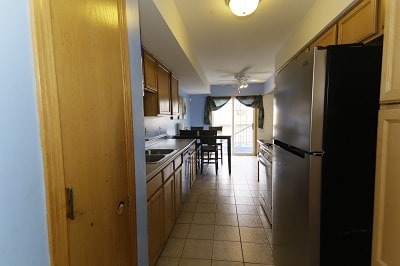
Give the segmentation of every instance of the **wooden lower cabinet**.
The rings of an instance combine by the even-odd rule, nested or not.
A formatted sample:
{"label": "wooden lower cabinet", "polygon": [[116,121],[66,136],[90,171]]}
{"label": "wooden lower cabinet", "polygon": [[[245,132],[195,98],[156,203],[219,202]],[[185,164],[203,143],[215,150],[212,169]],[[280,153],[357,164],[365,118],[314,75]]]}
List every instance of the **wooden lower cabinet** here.
{"label": "wooden lower cabinet", "polygon": [[164,218],[163,225],[164,223],[163,240],[165,241],[167,240],[170,232],[173,226],[175,220],[174,201],[174,175],[171,175],[164,184],[163,187],[164,205]]}
{"label": "wooden lower cabinet", "polygon": [[151,265],[155,265],[173,227],[177,216],[182,206],[182,158],[180,154],[174,161],[169,164],[151,179],[147,183],[147,190],[148,228],[148,241],[149,263]]}
{"label": "wooden lower cabinet", "polygon": [[149,265],[155,265],[156,261],[162,250],[164,242],[163,235],[163,223],[160,221],[163,221],[163,210],[164,206],[163,201],[163,189],[161,188],[156,191],[156,193],[150,197],[147,203],[148,229],[148,241]]}

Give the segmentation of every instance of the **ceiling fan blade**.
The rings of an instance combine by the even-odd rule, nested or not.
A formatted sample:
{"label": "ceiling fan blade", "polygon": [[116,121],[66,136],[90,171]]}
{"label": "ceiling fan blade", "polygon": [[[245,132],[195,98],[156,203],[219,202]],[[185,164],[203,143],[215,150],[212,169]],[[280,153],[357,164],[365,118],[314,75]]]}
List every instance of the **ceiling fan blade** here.
{"label": "ceiling fan blade", "polygon": [[247,73],[247,72],[251,67],[252,66],[248,66],[244,67],[240,72],[237,73],[243,73],[243,74]]}

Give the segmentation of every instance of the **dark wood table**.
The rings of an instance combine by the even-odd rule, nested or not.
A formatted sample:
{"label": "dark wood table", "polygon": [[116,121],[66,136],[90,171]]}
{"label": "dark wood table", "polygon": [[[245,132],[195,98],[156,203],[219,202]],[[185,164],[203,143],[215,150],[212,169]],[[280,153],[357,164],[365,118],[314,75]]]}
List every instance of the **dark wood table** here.
{"label": "dark wood table", "polygon": [[[228,163],[228,167],[229,175],[231,175],[231,135],[219,135],[215,136],[197,136],[196,140],[197,139],[204,138],[213,138],[223,140],[227,140],[227,145]],[[173,138],[178,139],[193,139],[193,137],[187,136],[174,135]]]}

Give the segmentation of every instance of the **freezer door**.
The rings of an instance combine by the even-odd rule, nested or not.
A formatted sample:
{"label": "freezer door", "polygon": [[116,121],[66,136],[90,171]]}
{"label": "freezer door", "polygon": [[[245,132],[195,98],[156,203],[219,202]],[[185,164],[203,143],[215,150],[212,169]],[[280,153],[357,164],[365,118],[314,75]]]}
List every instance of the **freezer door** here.
{"label": "freezer door", "polygon": [[326,50],[321,50],[315,49],[302,55],[279,72],[275,80],[276,86],[274,93],[274,138],[306,151],[322,151],[322,131],[325,84],[326,60]]}
{"label": "freezer door", "polygon": [[321,157],[315,156],[310,156],[306,154],[300,155],[294,154],[276,145],[274,148],[272,175],[273,179],[273,205],[272,210],[274,223],[272,228],[273,236],[273,255],[276,265],[295,266],[319,266],[320,212],[320,181]]}

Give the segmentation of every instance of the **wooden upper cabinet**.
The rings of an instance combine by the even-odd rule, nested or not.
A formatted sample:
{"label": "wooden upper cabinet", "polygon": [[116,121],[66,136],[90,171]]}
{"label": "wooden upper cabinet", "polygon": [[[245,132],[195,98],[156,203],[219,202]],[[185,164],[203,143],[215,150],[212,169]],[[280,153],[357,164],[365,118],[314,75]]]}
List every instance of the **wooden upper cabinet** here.
{"label": "wooden upper cabinet", "polygon": [[382,72],[380,98],[381,103],[400,103],[400,77],[398,74],[400,71],[400,49],[399,51],[400,43],[400,4],[398,4],[397,0],[389,0],[387,3],[387,9],[392,11],[386,13],[384,46],[383,51]]}
{"label": "wooden upper cabinet", "polygon": [[338,21],[338,44],[354,43],[361,42],[377,34],[378,30],[378,13],[377,0],[363,0],[354,8],[346,15]]}
{"label": "wooden upper cabinet", "polygon": [[157,63],[155,59],[145,50],[143,48],[143,65],[144,81],[144,85],[145,89],[152,91],[157,91]]}
{"label": "wooden upper cabinet", "polygon": [[177,77],[173,74],[171,72],[171,96],[172,110],[172,114],[174,115],[179,114],[179,94],[178,85],[178,81]]}
{"label": "wooden upper cabinet", "polygon": [[335,24],[318,38],[310,45],[310,49],[311,48],[318,46],[324,46],[333,45],[337,44],[337,25]]}
{"label": "wooden upper cabinet", "polygon": [[159,113],[165,115],[170,115],[171,113],[171,101],[170,80],[170,73],[165,67],[160,64],[157,64],[157,77],[158,91],[158,95]]}
{"label": "wooden upper cabinet", "polygon": [[143,48],[143,65],[142,65],[144,76],[144,111],[144,116],[171,115],[179,115],[179,95],[178,78],[168,70],[166,66],[160,62],[151,54]]}
{"label": "wooden upper cabinet", "polygon": [[388,0],[379,0],[379,10],[378,17],[379,15],[378,22],[378,34],[380,35],[384,34],[385,22],[385,15],[387,3]]}

